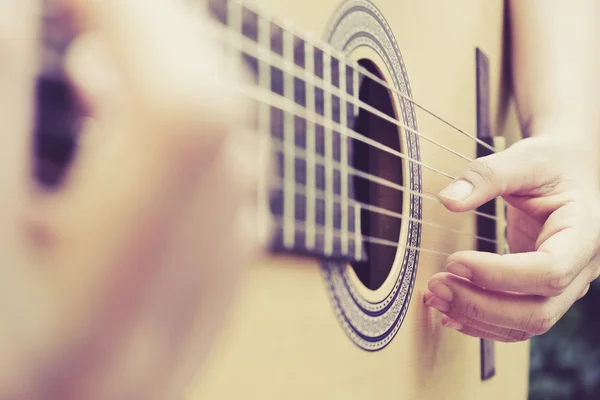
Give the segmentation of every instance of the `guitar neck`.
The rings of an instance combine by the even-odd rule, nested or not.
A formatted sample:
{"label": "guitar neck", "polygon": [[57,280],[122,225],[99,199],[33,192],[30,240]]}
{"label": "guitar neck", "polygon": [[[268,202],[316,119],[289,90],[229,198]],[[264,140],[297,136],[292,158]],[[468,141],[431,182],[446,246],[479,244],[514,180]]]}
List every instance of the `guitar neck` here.
{"label": "guitar neck", "polygon": [[275,220],[277,229],[272,250],[327,259],[357,262],[366,258],[361,233],[361,205],[356,196],[353,158],[355,125],[359,112],[357,105],[361,83],[365,78],[358,65],[348,62],[343,55],[335,53],[324,44],[305,38],[282,23],[241,2],[214,0],[209,3],[212,14],[222,24],[230,38],[227,44],[240,51],[245,65],[251,69],[253,82],[242,91],[257,103],[256,131],[268,140],[274,155],[277,175],[270,192],[270,210]]}

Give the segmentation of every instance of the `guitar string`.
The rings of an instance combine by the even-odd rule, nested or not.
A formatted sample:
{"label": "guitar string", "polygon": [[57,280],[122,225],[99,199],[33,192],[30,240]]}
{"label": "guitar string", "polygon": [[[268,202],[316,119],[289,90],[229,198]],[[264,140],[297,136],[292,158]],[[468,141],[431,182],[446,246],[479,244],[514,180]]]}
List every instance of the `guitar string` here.
{"label": "guitar string", "polygon": [[[389,116],[373,107],[356,97],[350,97],[346,91],[337,87],[323,78],[318,77],[313,71],[307,74],[308,70],[296,65],[293,61],[289,60],[254,41],[236,32],[227,30],[221,25],[222,33],[221,40],[228,37],[229,44],[234,43],[241,49],[235,49],[245,53],[268,65],[277,67],[296,78],[302,79],[305,83],[310,84],[321,89],[326,93],[332,95],[337,95],[340,99],[340,107],[344,106],[343,102],[350,103],[371,113],[379,117],[392,124],[426,140],[448,152],[457,156],[469,162],[473,161],[473,159],[458,152],[429,137],[422,132],[416,130],[403,123],[397,119]],[[455,178],[436,169],[436,172],[451,179]],[[417,162],[419,161],[409,157],[402,157]]]}
{"label": "guitar string", "polygon": [[[429,196],[425,194],[411,190],[406,187],[402,186],[373,175],[355,169],[346,165],[342,168],[346,168],[350,174],[353,174],[398,190],[407,191],[417,196],[431,199],[441,205],[441,203],[437,197]],[[350,134],[354,134],[356,139],[363,141],[369,145],[377,147],[397,157],[404,158],[449,178],[454,180],[454,177],[436,169],[417,160],[409,157],[395,150],[376,142],[369,138],[354,131]],[[293,104],[294,107],[303,109],[313,114],[316,118],[324,120],[326,122],[335,123],[334,121],[328,120],[311,110],[297,104],[290,99],[272,92],[265,88],[256,89],[253,85],[250,90],[261,90],[268,99],[272,100],[273,96],[277,96],[282,103]],[[307,151],[299,146],[286,150],[294,155],[296,151],[302,153],[307,161],[308,155]],[[495,216],[477,211],[478,210],[472,210],[467,213],[474,213],[483,217],[498,220]],[[342,130],[341,135],[350,136],[344,131],[352,131],[347,128]],[[284,105],[280,108],[290,112],[289,108]],[[341,167],[340,163],[334,160],[329,161]],[[311,156],[325,159],[317,154]],[[278,144],[285,145],[281,140]],[[300,116],[300,112],[295,114]],[[274,105],[271,101],[270,105]],[[277,140],[272,138],[270,140]],[[268,100],[263,102],[269,102]]]}
{"label": "guitar string", "polygon": [[[412,129],[406,125],[393,118],[390,117],[356,98],[350,98],[344,90],[338,89],[333,85],[325,80],[317,77],[311,74],[316,87],[318,82],[323,90],[329,92],[335,91],[341,94],[340,98],[347,103],[351,103],[360,107],[392,123],[426,139],[452,153],[469,161],[473,160],[429,138],[425,135]],[[387,151],[398,157],[412,161],[420,165],[452,180],[456,178],[437,169],[423,163],[411,157],[405,155],[388,147]],[[257,43],[253,42],[236,32],[229,30],[224,30],[223,25],[213,24],[218,27],[225,34],[220,37],[228,37],[235,35],[235,43],[242,43],[246,40],[252,42],[252,47],[260,47]],[[285,65],[289,61],[268,49],[269,55],[269,60],[265,60],[261,55],[259,50],[254,55],[267,63],[274,58],[284,64],[283,69],[289,72],[291,66]],[[375,146],[375,141],[369,140],[368,145]],[[376,146],[381,149],[386,146],[379,144]],[[294,69],[302,69],[291,63]],[[301,77],[296,72],[295,77]],[[307,73],[303,71],[305,78]],[[234,38],[230,38],[230,43]]]}
{"label": "guitar string", "polygon": [[279,26],[285,31],[301,39],[305,42],[329,55],[331,57],[335,57],[354,70],[373,80],[414,105],[418,108],[459,133],[485,147],[493,153],[495,153],[496,149],[484,141],[469,133],[465,130],[458,127],[420,104],[408,95],[372,73],[342,52],[334,48],[328,43],[312,34],[312,32],[300,32],[291,21],[282,18],[267,11],[261,6],[254,1],[248,0],[230,0],[247,9],[255,13],[259,19],[264,19]]}
{"label": "guitar string", "polygon": [[[348,174],[382,185],[394,190],[414,195],[421,198],[430,200],[434,202],[444,210],[450,212],[446,209],[438,198],[429,194],[412,190],[408,187],[354,168],[349,166],[344,166],[339,162],[335,160],[329,160],[336,171],[343,173],[345,169]],[[287,145],[280,139],[273,138],[269,140],[272,147],[287,154],[299,155],[303,161],[307,161],[308,154],[306,150],[300,147]],[[504,221],[490,214],[483,213],[476,210],[471,210],[462,213],[465,214],[472,213],[479,216],[496,221],[500,223]],[[312,155],[315,160],[320,162],[320,165],[325,165],[326,161],[325,157],[317,153]]]}
{"label": "guitar string", "polygon": [[[370,209],[371,212],[376,212],[380,214],[385,214],[393,216],[397,218],[407,218],[414,221],[423,223],[432,226],[443,229],[459,234],[464,234],[493,243],[496,243],[496,241],[456,230],[448,227],[422,220],[420,220],[410,217],[406,217],[401,214],[369,205],[367,204],[358,202],[354,200],[354,202],[358,204],[365,209]],[[348,102],[359,105],[361,107],[403,128],[427,139],[451,152],[468,160],[470,159],[428,138],[421,133],[417,132],[382,113],[366,104],[360,101],[349,100],[346,92],[342,90],[338,90],[341,94],[341,98]],[[327,86],[333,87],[335,86],[317,77],[321,84],[321,88],[327,91]],[[290,69],[287,60],[282,57],[283,69],[289,72]],[[313,78],[316,86],[316,78],[315,80],[316,74]],[[455,179],[452,177],[443,173],[442,173],[443,175]],[[420,193],[416,192],[419,196],[424,196]],[[297,67],[295,64],[291,63],[293,67]],[[256,45],[253,41],[251,45],[255,46]],[[372,239],[382,240],[383,239],[371,238]],[[419,162],[416,160],[411,160],[414,162]],[[434,171],[441,172],[434,169]]]}
{"label": "guitar string", "polygon": [[[426,140],[468,161],[474,160],[438,142],[421,132],[415,130],[396,119],[392,118],[369,105],[354,97],[349,97],[345,90],[336,87],[332,83],[313,74],[309,75],[312,80],[312,84],[322,89],[329,94],[336,94],[347,103],[351,103]],[[292,61],[264,47],[270,54],[267,61],[260,50],[261,44],[253,41],[240,33],[215,23],[210,23],[212,29],[219,29],[221,34],[215,37],[230,39],[228,44],[235,43],[243,47],[244,43],[250,48],[259,47],[253,56],[271,65],[277,62],[286,72],[291,73],[293,69],[294,77],[304,79],[308,78],[306,72]],[[399,95],[435,117],[439,117],[417,103],[412,99],[383,80],[353,62],[340,53],[341,63],[351,67],[355,71],[359,72]],[[334,57],[338,52],[325,43],[315,43],[316,38],[305,38],[293,29],[290,23],[280,23],[281,27],[289,33],[302,38],[304,41]],[[277,18],[265,12],[261,12],[253,8],[248,1],[243,6],[256,13],[257,17],[272,22],[278,22]],[[493,147],[460,129],[455,127],[451,124],[446,123],[450,126],[493,151]],[[245,48],[240,50],[248,52],[253,51]],[[242,6],[241,1],[235,1],[238,5]],[[345,69],[341,64],[339,70]],[[302,70],[302,74],[295,71]],[[251,42],[251,47],[246,44]],[[236,38],[231,38],[234,34]],[[448,174],[444,175],[450,178]]]}
{"label": "guitar string", "polygon": [[[233,37],[237,40],[234,42],[240,45],[240,49],[235,49],[242,51],[246,50],[246,54],[251,53],[258,60],[265,62],[270,66],[274,65],[273,60],[280,61],[278,65],[282,67],[281,69],[289,74],[291,69],[294,69],[294,77],[303,78],[307,81],[307,74],[308,70],[304,70],[295,64],[264,46],[261,47],[260,43],[255,42],[244,36],[227,30],[222,37],[231,38]],[[341,94],[340,98],[348,103],[357,104],[364,109],[368,110],[386,120],[415,133],[420,136],[429,139],[421,133],[417,132],[382,113],[365,103],[352,99],[350,102],[346,92],[340,89],[336,91]],[[387,147],[385,150],[392,153],[398,157],[408,159],[418,164],[423,166],[451,179],[455,178],[418,161],[393,150]],[[315,87],[321,87],[326,92],[331,92],[327,86],[336,87],[330,83],[313,75],[309,75],[308,77],[313,79],[313,83]],[[472,161],[471,159],[460,154],[434,141],[431,142],[467,160]],[[373,141],[365,141],[366,138],[357,137],[355,138],[363,141],[372,146],[380,147],[385,147]],[[488,214],[480,213],[489,218],[497,220],[497,218]],[[345,131],[351,131],[348,129],[342,129],[342,134],[349,136]],[[268,90],[268,98],[276,94]],[[244,43],[251,43],[251,46],[243,46]],[[266,57],[262,55],[260,50],[267,54]],[[302,75],[298,74],[297,70],[302,71]],[[334,121],[328,121],[330,126]],[[292,101],[286,97],[284,97],[285,100]],[[289,113],[289,107],[282,107],[287,109]],[[480,212],[474,210],[475,214]],[[299,116],[301,113],[294,113]],[[261,88],[261,90],[266,90],[266,88]],[[419,192],[418,196],[423,196]],[[359,135],[356,132],[350,132]],[[256,51],[251,51],[256,48]],[[272,101],[270,104],[273,105]]]}
{"label": "guitar string", "polygon": [[350,97],[346,90],[337,87],[327,80],[318,76],[313,71],[306,75],[306,69],[297,65],[292,61],[279,54],[268,49],[271,54],[266,55],[267,49],[250,39],[236,32],[228,31],[230,35],[235,35],[236,44],[242,43],[239,50],[244,52],[260,61],[264,62],[269,66],[273,66],[277,67],[296,78],[301,78],[305,83],[321,89],[326,93],[332,95],[337,95],[340,99],[340,107],[344,106],[343,102],[350,103],[371,113],[398,127],[416,135],[449,152],[469,162],[473,161],[473,159],[454,150],[431,138],[421,131],[417,131],[399,120],[384,113],[356,97]]}
{"label": "guitar string", "polygon": [[[262,103],[278,107],[286,111],[311,121],[311,122],[318,123],[326,119],[317,113],[300,106],[289,99],[285,98],[266,89],[251,86],[243,85],[244,88],[240,89],[242,93]],[[407,156],[370,139],[346,127],[338,128],[340,135],[353,138],[364,142],[385,151],[402,158],[408,158]],[[496,216],[473,210],[468,212],[472,212],[489,219],[498,220]],[[408,159],[416,164],[428,167],[427,165],[412,159]],[[418,196],[425,197],[423,193],[417,192],[412,192]],[[336,128],[338,124],[333,121],[327,121]],[[383,179],[369,174],[372,179],[376,178]],[[342,166],[345,168],[352,168],[348,166]],[[410,189],[404,187],[405,191]],[[331,163],[331,160],[326,161]],[[291,110],[296,109],[300,111]]]}
{"label": "guitar string", "polygon": [[425,163],[400,152],[388,146],[382,144],[352,129],[330,119],[325,118],[317,112],[297,104],[293,100],[272,92],[268,89],[246,85],[240,85],[239,91],[244,95],[262,103],[266,103],[299,117],[303,118],[317,124],[324,125],[331,125],[342,135],[362,142],[399,158],[409,161],[438,174],[453,180],[457,178]]}
{"label": "guitar string", "polygon": [[[426,248],[407,245],[402,245],[398,242],[394,242],[389,240],[363,235],[362,234],[358,235],[352,232],[345,233],[350,237],[354,239],[357,235],[364,242],[392,247],[396,249],[401,248],[405,248],[417,251],[428,253],[446,258],[450,256],[451,254]],[[320,233],[325,234],[331,233],[335,239],[342,239],[342,233],[339,229],[333,228],[328,228],[323,225],[318,224],[311,227]],[[294,221],[297,222],[298,230],[307,233],[306,228],[302,227],[304,221],[296,220]],[[275,220],[280,223],[284,223],[282,216],[275,216]]]}
{"label": "guitar string", "polygon": [[[470,233],[465,231],[462,231],[439,224],[421,219],[410,217],[400,213],[392,211],[388,209],[358,201],[354,199],[348,199],[349,206],[356,205],[360,206],[361,210],[363,209],[378,215],[385,215],[394,218],[408,220],[451,232],[460,235],[467,236],[497,245],[497,240]],[[311,193],[308,193],[306,186],[295,182],[290,182],[279,179],[273,180],[272,189],[292,189],[293,193],[304,195],[308,200],[308,196],[314,192],[315,197],[320,200],[325,200],[326,192],[321,189],[311,189]],[[342,205],[342,199],[339,195],[333,194],[335,205]],[[301,221],[303,224],[312,223],[309,221]]]}
{"label": "guitar string", "polygon": [[[407,188],[382,179],[361,171],[355,170],[352,167],[344,166],[349,169],[349,173],[392,187],[396,190],[409,191],[418,196],[422,197],[426,197],[441,205],[441,202],[435,197],[425,195],[419,192],[412,191]],[[262,49],[254,42],[247,38],[236,35],[235,38],[240,42],[251,43],[251,48],[258,48],[254,55],[259,59],[267,63],[267,65],[271,65],[271,59],[278,56],[284,63],[286,59],[264,47]],[[308,155],[304,149],[297,147],[292,147],[287,149],[288,153],[302,152],[307,162]],[[409,158],[414,162],[452,179],[455,179],[451,176],[424,164],[417,160]],[[268,94],[265,96],[271,98],[276,95],[288,101],[292,100],[276,94],[265,88],[259,88]],[[494,220],[499,220],[494,216],[483,213],[476,210],[470,210],[474,213],[486,218],[490,218]],[[392,149],[387,148],[388,151],[392,151],[396,156],[408,158],[401,153],[399,153]],[[378,142],[368,143],[366,144],[376,145],[380,145]],[[347,98],[346,92],[342,92],[342,97]],[[301,70],[305,76],[308,70]],[[317,157],[321,159],[320,155],[313,155],[312,158]],[[283,66],[283,71],[290,68],[286,66]],[[341,165],[335,161],[329,160],[335,164]],[[285,145],[281,140],[278,145]],[[367,104],[363,103],[360,105],[369,107]],[[363,141],[368,138],[362,136]],[[260,54],[260,50],[263,50],[263,54]],[[301,77],[297,73],[295,77]],[[383,113],[383,117],[389,117]],[[293,63],[292,67],[297,67]],[[378,110],[374,111],[381,114]],[[275,140],[270,137],[269,140]],[[256,90],[255,86],[251,87]],[[485,240],[486,238],[478,237]],[[294,103],[295,106],[299,106]]]}
{"label": "guitar string", "polygon": [[[325,227],[320,225],[313,224],[310,228],[314,231],[318,230],[322,231],[326,231],[330,236],[335,236],[339,238],[345,239],[347,240],[349,233],[347,232],[341,232],[341,237],[339,234],[339,230],[329,226]],[[393,242],[385,240],[386,239],[375,238],[363,235],[362,237],[363,241],[390,246],[394,248],[398,248],[398,243]],[[450,255],[448,254],[433,250],[421,248],[415,248],[411,246],[406,246],[416,250],[420,250],[426,252],[439,255],[446,257]],[[270,53],[268,59],[262,61],[266,61],[268,65],[272,65],[272,62],[268,62],[275,58],[277,58],[276,53],[271,52],[269,48],[268,50]],[[279,216],[275,217],[281,222],[283,222],[284,218]],[[251,47],[260,47],[260,45],[253,42]],[[269,93],[266,97],[271,99],[273,93],[269,91]],[[289,67],[284,66],[283,70],[289,73]],[[292,222],[297,222],[300,224],[304,224],[308,222],[304,221],[294,221]],[[239,43],[244,41],[240,41],[240,37],[237,37],[235,43]],[[230,37],[229,32],[225,32],[225,35],[221,36]],[[343,96],[347,102],[348,99],[344,91]],[[390,87],[386,83],[382,83],[384,87]],[[420,163],[418,160],[412,160],[413,162]],[[304,74],[303,77],[306,77],[306,71],[303,71]],[[413,130],[409,127],[404,127],[408,130]],[[272,139],[270,133],[268,136],[271,141]],[[261,17],[260,13],[256,13],[258,17]],[[331,125],[334,121],[327,121]],[[484,142],[482,142],[484,146],[489,146]],[[284,222],[289,222],[287,217]],[[450,149],[446,148],[447,151],[453,151]],[[349,234],[352,236],[356,236],[356,234]],[[316,112],[315,114],[316,119],[318,119]],[[326,86],[322,88],[326,91]],[[285,109],[289,109],[289,107],[284,107]],[[412,132],[418,135],[418,132]],[[256,54],[256,56],[260,56],[260,54]],[[272,101],[268,103],[272,105]],[[298,113],[293,113],[299,116]],[[298,224],[294,223],[295,227]],[[453,176],[449,178],[454,179]],[[249,97],[255,97],[254,95]],[[295,154],[294,150],[292,154]],[[264,88],[260,90],[265,90]],[[362,106],[364,104],[359,104]],[[492,151],[494,151],[492,147]],[[399,94],[403,95],[402,93]],[[290,99],[285,99],[288,100]],[[309,110],[304,110],[307,111]]]}

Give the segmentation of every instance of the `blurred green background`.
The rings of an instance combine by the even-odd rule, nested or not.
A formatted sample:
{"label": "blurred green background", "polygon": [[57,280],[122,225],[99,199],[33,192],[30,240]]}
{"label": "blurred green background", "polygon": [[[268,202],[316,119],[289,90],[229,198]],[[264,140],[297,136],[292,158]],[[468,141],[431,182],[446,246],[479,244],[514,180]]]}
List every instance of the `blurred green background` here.
{"label": "blurred green background", "polygon": [[581,300],[575,303],[568,313],[545,335],[533,339],[531,345],[531,359],[529,400],[600,400],[600,316],[598,312],[600,304],[600,280],[593,282],[587,295]]}

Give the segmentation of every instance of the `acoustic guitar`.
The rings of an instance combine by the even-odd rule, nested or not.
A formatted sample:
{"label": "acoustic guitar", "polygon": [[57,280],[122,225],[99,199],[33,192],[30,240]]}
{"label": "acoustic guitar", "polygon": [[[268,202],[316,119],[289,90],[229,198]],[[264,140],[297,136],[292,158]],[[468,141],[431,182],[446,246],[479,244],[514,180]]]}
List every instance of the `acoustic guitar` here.
{"label": "acoustic guitar", "polygon": [[189,392],[189,399],[379,399],[525,399],[527,395],[529,343],[507,344],[478,340],[441,327],[440,315],[424,306],[421,300],[429,277],[441,270],[446,256],[458,250],[505,251],[504,207],[498,199],[471,213],[454,214],[444,208],[435,196],[473,159],[502,149],[504,136],[512,140],[519,130],[508,88],[506,60],[506,6],[502,0],[419,1],[379,0],[325,0],[318,2],[265,0],[255,3],[233,0],[210,0],[209,8],[221,30],[217,37],[229,50],[237,51],[253,73],[254,82],[240,90],[257,104],[256,130],[272,149],[278,174],[264,197],[265,211],[272,214],[277,228],[271,255],[248,273],[229,323],[211,359]]}
{"label": "acoustic guitar", "polygon": [[[506,252],[504,204],[497,199],[472,212],[457,214],[444,209],[436,195],[474,159],[503,149],[504,139],[517,140],[519,129],[508,86],[506,51],[506,12],[504,0],[324,0],[320,1],[262,0],[258,3],[236,0],[189,0],[192,7],[208,7],[214,18],[215,38],[251,70],[251,80],[239,91],[256,104],[255,130],[270,148],[276,167],[276,177],[269,180],[269,191],[261,194],[265,213],[272,215],[276,230],[269,256],[247,273],[224,333],[186,397],[190,400],[300,400],[315,399],[338,400],[526,399],[528,391],[529,343],[495,343],[466,336],[441,326],[440,315],[424,305],[422,299],[429,277],[441,270],[447,256],[459,250]],[[39,180],[52,184],[61,177],[43,161],[51,150],[66,158],[73,152],[71,140],[40,136],[37,147]],[[42,82],[48,91],[56,93],[51,80]],[[67,110],[55,95],[53,107]]]}

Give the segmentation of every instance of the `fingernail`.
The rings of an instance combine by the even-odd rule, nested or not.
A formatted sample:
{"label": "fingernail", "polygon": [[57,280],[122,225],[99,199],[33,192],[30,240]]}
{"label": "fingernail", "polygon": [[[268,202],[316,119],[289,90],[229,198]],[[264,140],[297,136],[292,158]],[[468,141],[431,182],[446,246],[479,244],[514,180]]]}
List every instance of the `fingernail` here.
{"label": "fingernail", "polygon": [[464,328],[463,324],[453,320],[449,320],[446,322],[442,324],[447,328],[458,330],[460,330]]}
{"label": "fingernail", "polygon": [[465,266],[461,264],[456,262],[452,262],[446,267],[447,271],[458,276],[468,279],[472,279],[472,272],[470,269]]}
{"label": "fingernail", "polygon": [[429,289],[434,295],[447,302],[451,302],[453,299],[453,294],[449,287],[439,281],[434,281],[429,284]]}
{"label": "fingernail", "polygon": [[463,201],[467,199],[471,194],[473,192],[473,188],[472,184],[464,180],[459,180],[454,182],[448,186],[439,193],[439,196],[452,200],[457,201]]}
{"label": "fingernail", "polygon": [[439,311],[444,313],[449,311],[450,310],[450,306],[447,302],[436,297],[431,297],[426,303],[427,306],[437,309]]}

